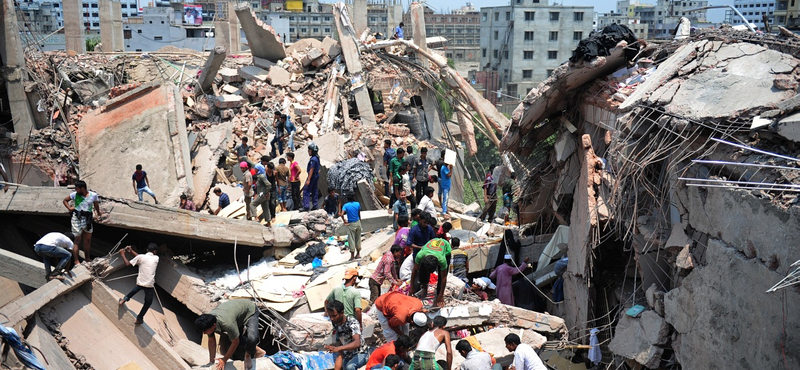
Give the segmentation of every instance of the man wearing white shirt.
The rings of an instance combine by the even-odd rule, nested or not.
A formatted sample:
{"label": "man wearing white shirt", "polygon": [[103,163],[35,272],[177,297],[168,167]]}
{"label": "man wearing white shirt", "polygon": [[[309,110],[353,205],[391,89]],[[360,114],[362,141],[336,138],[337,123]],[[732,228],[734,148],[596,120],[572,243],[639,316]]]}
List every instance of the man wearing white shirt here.
{"label": "man wearing white shirt", "polygon": [[530,345],[521,343],[519,336],[515,334],[508,334],[504,339],[506,348],[510,351],[514,353],[514,359],[513,364],[508,367],[508,370],[547,370],[547,369],[539,357]]}
{"label": "man wearing white shirt", "polygon": [[[151,305],[153,301],[155,276],[159,260],[157,255],[158,247],[155,243],[150,243],[147,248],[147,253],[143,255],[137,253],[129,246],[119,251],[127,266],[139,266],[139,272],[137,276],[136,285],[127,295],[119,300],[120,306],[131,299],[137,293],[143,289],[145,293],[145,298],[143,306],[139,313],[135,322],[136,325],[143,323],[144,316]],[[129,261],[126,256],[125,251],[133,254],[134,258]]]}
{"label": "man wearing white shirt", "polygon": [[417,207],[419,209],[435,218],[437,215],[434,204],[432,198],[434,191],[433,187],[426,187],[424,195],[420,201]]}
{"label": "man wearing white shirt", "polygon": [[[52,232],[47,234],[36,242],[34,246],[34,250],[39,256],[43,257],[43,261],[46,273],[47,282],[55,278],[59,280],[64,280],[61,274],[61,270],[65,269],[71,256],[73,257],[76,265],[79,264],[77,250],[74,246],[72,239],[72,234],[68,235],[56,232]],[[51,257],[55,257],[59,259],[54,271],[51,271]]]}

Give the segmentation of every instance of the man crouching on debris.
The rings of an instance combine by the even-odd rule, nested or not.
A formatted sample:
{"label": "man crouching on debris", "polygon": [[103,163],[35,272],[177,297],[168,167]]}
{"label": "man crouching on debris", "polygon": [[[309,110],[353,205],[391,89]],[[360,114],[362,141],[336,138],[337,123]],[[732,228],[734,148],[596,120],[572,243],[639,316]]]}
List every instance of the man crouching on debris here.
{"label": "man crouching on debris", "polygon": [[331,352],[336,355],[335,360],[334,370],[357,370],[367,363],[369,356],[365,347],[360,326],[358,322],[355,318],[344,315],[344,307],[343,303],[335,300],[327,303],[325,307],[326,312],[332,322],[334,343],[338,342],[340,346],[325,345],[324,349]]}
{"label": "man crouching on debris", "polygon": [[[49,281],[53,279],[63,280],[62,270],[66,268],[69,262],[70,256],[74,257],[75,265],[79,264],[77,249],[73,244],[73,239],[71,234],[64,234],[56,232],[52,232],[47,234],[37,241],[34,246],[34,250],[38,255],[43,257],[43,261],[46,273],[46,280]],[[51,265],[50,258],[54,257],[59,259],[58,263],[55,267],[55,270],[51,272]]]}
{"label": "man crouching on debris", "polygon": [[220,334],[220,351],[225,352],[223,357],[216,360],[216,370],[224,369],[226,363],[233,355],[241,342],[243,342],[245,351],[244,360],[246,369],[253,368],[252,359],[256,354],[257,346],[259,342],[258,319],[258,312],[255,302],[244,299],[235,299],[223,303],[207,314],[200,315],[195,321],[195,325],[198,330],[207,335],[210,363],[215,361],[217,345],[215,333]]}
{"label": "man crouching on debris", "polygon": [[[85,255],[84,257],[87,262],[91,260],[91,237],[93,230],[93,211],[96,211],[98,218],[102,217],[102,212],[100,208],[98,194],[94,192],[88,191],[86,182],[80,180],[75,182],[75,191],[68,195],[63,201],[64,206],[71,212],[71,223],[72,233],[75,238],[75,249],[82,244]],[[69,205],[71,201],[74,205]]]}

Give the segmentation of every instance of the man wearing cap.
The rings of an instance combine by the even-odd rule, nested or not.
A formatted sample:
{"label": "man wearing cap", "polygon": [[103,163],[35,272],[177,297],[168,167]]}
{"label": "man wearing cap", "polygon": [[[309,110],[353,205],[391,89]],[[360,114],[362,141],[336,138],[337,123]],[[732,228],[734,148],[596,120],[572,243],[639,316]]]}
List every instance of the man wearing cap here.
{"label": "man wearing cap", "polygon": [[528,267],[528,262],[530,259],[526,257],[524,263],[517,268],[513,263],[512,256],[513,255],[507,254],[504,257],[505,263],[499,266],[490,274],[490,278],[496,281],[496,290],[497,298],[504,304],[514,306],[515,304],[514,296],[512,286],[513,276],[519,274]]}
{"label": "man wearing cap", "polygon": [[242,179],[244,201],[245,205],[246,213],[246,220],[252,220],[253,214],[252,216],[251,212],[252,190],[253,180],[251,172],[250,172],[248,163],[243,160],[240,164],[240,168],[243,173],[243,181]]}
{"label": "man wearing cap", "polygon": [[414,320],[418,326],[424,326],[427,322],[427,316],[423,313],[428,311],[423,308],[422,301],[414,297],[398,292],[389,292],[377,298],[375,305],[378,311],[377,315],[382,329],[385,340],[388,342],[398,339],[399,335],[407,334],[408,328],[407,324]]}
{"label": "man wearing cap", "polygon": [[345,271],[344,280],[344,284],[336,287],[331,291],[325,300],[325,305],[332,301],[340,301],[344,306],[344,315],[346,316],[355,318],[361,328],[362,324],[362,311],[361,296],[359,291],[355,287],[359,273],[356,268],[350,268]]}

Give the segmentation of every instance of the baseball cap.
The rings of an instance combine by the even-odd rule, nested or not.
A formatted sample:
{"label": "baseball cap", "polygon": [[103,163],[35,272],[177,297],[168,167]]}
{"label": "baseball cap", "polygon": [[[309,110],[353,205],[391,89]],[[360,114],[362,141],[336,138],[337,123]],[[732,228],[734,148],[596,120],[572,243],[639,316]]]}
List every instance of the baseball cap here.
{"label": "baseball cap", "polygon": [[413,321],[415,325],[422,327],[427,325],[428,318],[426,314],[422,312],[417,312],[412,315],[412,321]]}
{"label": "baseball cap", "polygon": [[345,279],[349,279],[355,276],[359,276],[359,273],[357,269],[355,268],[348,268],[345,272],[344,277]]}
{"label": "baseball cap", "polygon": [[246,161],[242,161],[240,164],[240,168],[248,168],[248,163]]}

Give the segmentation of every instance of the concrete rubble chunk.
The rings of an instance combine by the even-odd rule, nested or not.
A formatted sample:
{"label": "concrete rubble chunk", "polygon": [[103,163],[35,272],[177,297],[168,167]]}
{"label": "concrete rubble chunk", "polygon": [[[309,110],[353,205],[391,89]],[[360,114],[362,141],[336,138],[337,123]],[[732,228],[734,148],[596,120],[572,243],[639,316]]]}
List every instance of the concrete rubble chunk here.
{"label": "concrete rubble chunk", "polygon": [[244,98],[239,95],[234,95],[226,94],[217,97],[215,103],[216,107],[222,109],[233,108],[237,108],[241,106],[244,102]]}
{"label": "concrete rubble chunk", "polygon": [[249,3],[240,3],[235,6],[235,12],[247,39],[253,56],[276,62],[286,57],[286,51],[279,37],[271,27],[260,20],[252,10]]}
{"label": "concrete rubble chunk", "polygon": [[53,280],[43,285],[35,291],[0,308],[0,315],[8,322],[7,326],[15,326],[19,323],[35,314],[36,312],[56,298],[74,290],[92,279],[91,273],[82,265],[76,267],[72,269],[73,277],[64,281]]}
{"label": "concrete rubble chunk", "polygon": [[0,276],[34,288],[38,288],[46,283],[44,266],[42,262],[21,256],[15,253],[0,249]]}
{"label": "concrete rubble chunk", "polygon": [[269,69],[267,77],[266,77],[270,84],[274,86],[287,86],[290,82],[291,74],[283,68],[279,66],[274,66]]}
{"label": "concrete rubble chunk", "polygon": [[660,346],[666,344],[669,332],[669,327],[664,319],[653,311],[649,310],[642,313],[639,318],[632,318],[624,314],[621,316],[617,325],[615,335],[609,344],[609,349],[617,355],[631,359],[648,368],[653,369],[658,368],[664,348]]}
{"label": "concrete rubble chunk", "polygon": [[210,91],[213,82],[226,56],[226,47],[218,46],[212,49],[204,65],[198,78],[198,84],[201,90],[205,92]]}
{"label": "concrete rubble chunk", "polygon": [[686,245],[679,253],[676,260],[676,266],[682,269],[687,270],[692,270],[695,265],[694,260],[691,253],[690,245]]}
{"label": "concrete rubble chunk", "polygon": [[239,76],[238,70],[231,68],[221,68],[218,73],[221,77],[223,82],[229,83],[236,82],[241,82],[242,80],[241,76]]}
{"label": "concrete rubble chunk", "polygon": [[267,81],[267,76],[268,72],[265,70],[255,66],[247,66],[240,68],[238,72],[240,76],[246,80],[255,80],[263,82]]}
{"label": "concrete rubble chunk", "polygon": [[265,70],[269,70],[271,67],[275,65],[275,63],[271,61],[266,59],[253,56],[253,65],[254,65]]}

